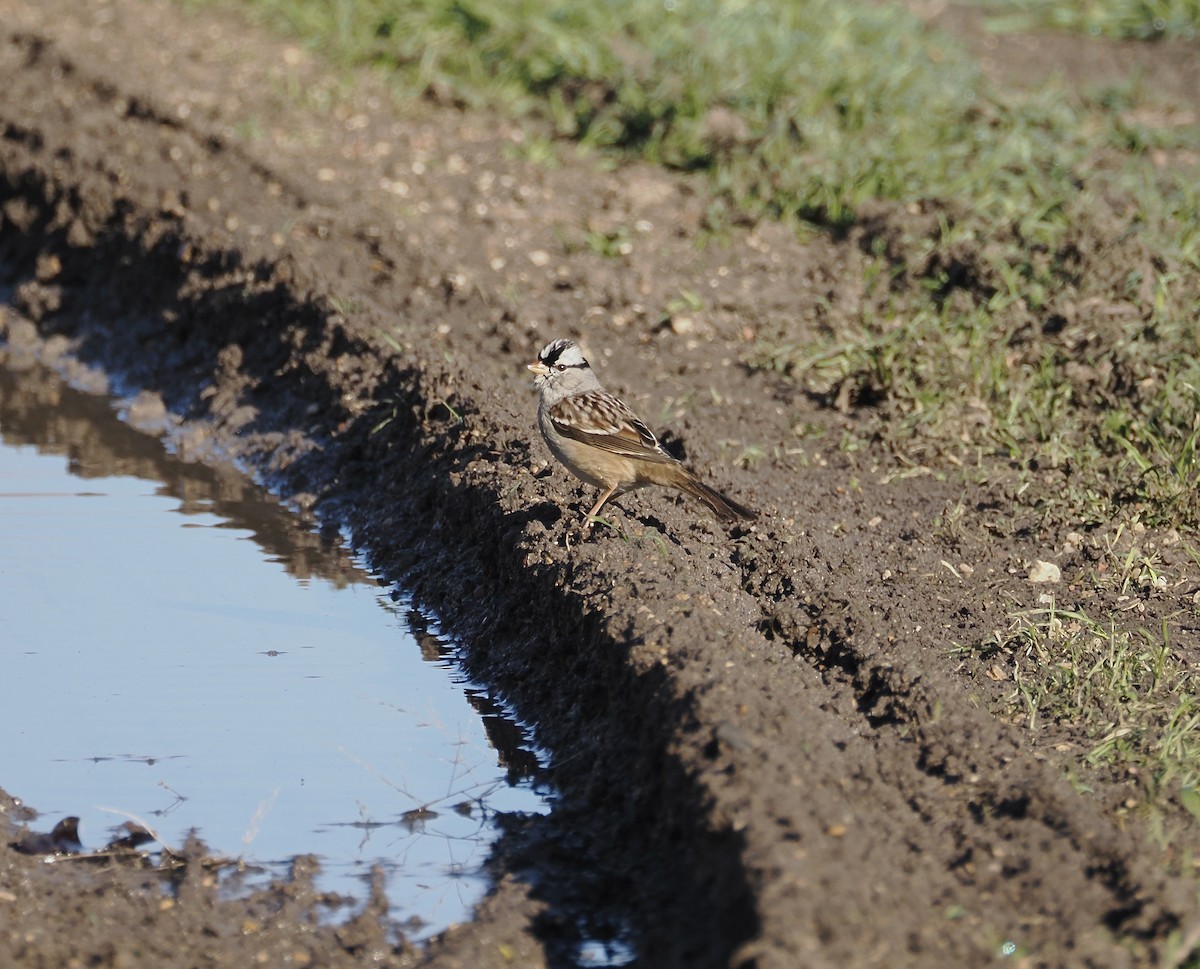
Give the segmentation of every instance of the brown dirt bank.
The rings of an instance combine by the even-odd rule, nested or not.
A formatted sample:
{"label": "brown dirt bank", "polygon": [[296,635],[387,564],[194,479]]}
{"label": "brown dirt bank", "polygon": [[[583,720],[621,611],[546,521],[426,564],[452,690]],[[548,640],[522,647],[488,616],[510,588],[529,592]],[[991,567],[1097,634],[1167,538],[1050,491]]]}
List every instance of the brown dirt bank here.
{"label": "brown dirt bank", "polygon": [[[463,640],[466,666],[535,726],[563,799],[551,819],[514,820],[493,861],[499,886],[470,925],[452,930],[422,954],[355,934],[313,928],[302,905],[266,901],[272,945],[245,936],[246,903],[201,902],[185,891],[165,910],[127,872],[66,874],[0,850],[0,964],[236,965],[250,953],[301,962],[499,966],[567,963],[583,911],[593,933],[628,923],[646,966],[961,966],[990,964],[1011,941],[1019,965],[1154,965],[1169,957],[1168,940],[1194,917],[1190,893],[1166,876],[1139,827],[1117,828],[1099,796],[1084,797],[1065,782],[1057,757],[986,711],[994,685],[950,653],[954,643],[980,642],[1012,603],[1037,600],[1022,571],[1050,539],[1010,514],[1013,500],[1000,484],[983,494],[942,474],[898,478],[883,455],[822,453],[794,434],[802,422],[836,430],[843,417],[732,364],[749,330],[786,318],[794,337],[855,303],[863,232],[802,247],[780,226],[750,229],[722,246],[694,247],[705,205],[698,184],[636,166],[606,174],[573,157],[551,170],[520,161],[521,132],[491,118],[416,106],[401,114],[368,86],[343,97],[318,63],[228,17],[138,1],[9,0],[0,30],[0,258],[19,305],[55,353],[63,344],[186,419],[197,452],[243,464],[328,528],[340,528]],[[583,493],[545,463],[523,363],[553,335],[581,335],[608,385],[686,441],[688,459],[763,515],[754,527],[726,534],[693,507],[662,493],[627,498],[612,530],[576,542]],[[583,241],[618,227],[632,227],[633,253],[605,259]],[[975,516],[965,529],[939,528],[945,510],[961,501]],[[677,299],[701,292],[710,311],[684,315]]]}

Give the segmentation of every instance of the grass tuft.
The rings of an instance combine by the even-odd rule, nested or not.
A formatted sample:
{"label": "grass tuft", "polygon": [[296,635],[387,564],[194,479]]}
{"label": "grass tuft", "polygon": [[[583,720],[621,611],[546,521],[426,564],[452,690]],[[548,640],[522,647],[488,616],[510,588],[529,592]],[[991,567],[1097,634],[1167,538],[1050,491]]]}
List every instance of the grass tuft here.
{"label": "grass tuft", "polygon": [[1157,631],[1121,626],[1113,615],[1100,622],[1079,611],[1062,611],[1053,606],[1014,613],[1010,628],[983,645],[985,650],[1005,656],[1011,664],[1014,689],[1008,700],[1014,712],[1020,711],[1034,733],[1049,724],[1063,724],[1092,738],[1085,760],[1094,766],[1103,766],[1141,778],[1145,807],[1170,800],[1189,811],[1200,806],[1200,705],[1188,666],[1176,656],[1167,625]]}
{"label": "grass tuft", "polygon": [[986,0],[984,5],[997,13],[992,22],[993,29],[1002,31],[1050,28],[1085,32],[1090,35],[1122,39],[1153,40],[1163,38],[1192,40],[1200,35],[1200,0],[1069,0]]}

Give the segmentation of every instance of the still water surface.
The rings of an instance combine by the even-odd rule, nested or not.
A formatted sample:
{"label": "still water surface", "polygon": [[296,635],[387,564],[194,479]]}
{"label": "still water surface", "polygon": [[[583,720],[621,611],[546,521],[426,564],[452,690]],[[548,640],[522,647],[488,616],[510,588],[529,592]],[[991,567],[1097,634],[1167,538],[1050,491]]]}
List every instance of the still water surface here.
{"label": "still water surface", "polygon": [[460,676],[450,651],[418,613],[392,600],[343,548],[323,543],[277,502],[236,475],[174,458],[163,443],[121,422],[109,398],[76,392],[50,370],[0,353],[0,734],[0,785],[42,813],[34,828],[47,831],[61,816],[79,815],[85,848],[101,848],[128,815],[142,819],[175,849],[194,827],[211,850],[281,871],[294,854],[315,853],[322,861],[321,887],[364,898],[364,875],[382,864],[395,917],[416,920],[414,939],[464,919],[487,887],[479,869],[488,854],[495,812],[549,810],[532,781],[538,762],[514,724]]}

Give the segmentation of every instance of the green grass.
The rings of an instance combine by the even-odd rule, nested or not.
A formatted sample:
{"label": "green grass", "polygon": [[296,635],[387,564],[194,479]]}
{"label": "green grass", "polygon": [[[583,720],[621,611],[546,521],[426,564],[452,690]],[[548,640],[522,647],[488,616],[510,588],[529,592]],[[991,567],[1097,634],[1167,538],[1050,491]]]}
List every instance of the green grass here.
{"label": "green grass", "polygon": [[996,30],[1026,30],[1040,28],[1052,28],[1086,32],[1094,36],[1146,40],[1164,37],[1191,40],[1200,35],[1200,0],[983,0],[982,5],[999,14],[991,23]]}
{"label": "green grass", "polygon": [[1052,296],[1044,306],[1029,305],[1030,281],[1006,285],[988,298],[974,297],[938,307],[905,296],[891,312],[864,311],[856,325],[822,338],[797,343],[760,341],[750,363],[782,371],[821,399],[857,414],[856,433],[861,438],[877,437],[915,462],[945,464],[945,458],[985,470],[996,462],[1059,469],[1070,476],[1074,490],[1060,493],[1061,514],[1097,522],[1108,521],[1121,505],[1138,504],[1147,523],[1190,528],[1200,525],[1197,449],[1200,422],[1200,357],[1194,311],[1165,297],[1162,311],[1148,310],[1121,290],[1140,281],[1124,281],[1102,293],[1089,287],[1075,293],[1072,301],[1092,304],[1094,316],[1074,310],[1074,319],[1064,319]]}
{"label": "green grass", "polygon": [[[1014,688],[1007,700],[1013,712],[1023,717],[1035,735],[1051,724],[1065,725],[1071,734],[1089,738],[1085,761],[1137,778],[1143,795],[1137,809],[1151,811],[1170,801],[1200,820],[1200,700],[1189,668],[1174,655],[1169,627],[1154,631],[1131,625],[1114,614],[1098,621],[1081,612],[1060,610],[1051,603],[1048,607],[1014,613],[1009,630],[997,634],[981,647],[987,655],[1004,657],[1010,665]],[[1145,562],[1140,563],[1136,581],[1153,582],[1156,577],[1145,572]]]}
{"label": "green grass", "polygon": [[[1133,83],[1086,98],[1043,92],[1026,101],[1012,94],[1007,112],[1025,122],[1009,127],[1010,154],[1028,159],[1026,165],[1007,165],[988,195],[970,187],[973,205],[965,210],[942,203],[934,229],[912,231],[898,241],[879,239],[861,274],[866,284],[857,317],[812,333],[785,320],[759,329],[763,336],[747,362],[786,374],[819,399],[858,416],[858,434],[914,461],[926,461],[930,452],[970,466],[1002,461],[1069,469],[1075,488],[1060,496],[1064,513],[1102,522],[1129,500],[1147,505],[1147,523],[1200,526],[1195,467],[1196,416],[1200,393],[1196,320],[1200,312],[1200,130],[1193,121],[1171,126],[1149,109],[1147,96]],[[1031,119],[1045,118],[1043,99],[1057,100],[1055,119],[1041,127]],[[1053,146],[1033,135],[1052,128],[1058,135]],[[1057,158],[1054,163],[1038,163],[1042,151]]]}
{"label": "green grass", "polygon": [[802,217],[835,224],[851,221],[858,207],[870,199],[954,198],[969,207],[986,200],[996,215],[1046,206],[1072,151],[1047,150],[1070,117],[1053,97],[1017,113],[988,97],[969,58],[895,5],[849,5],[830,0],[696,0],[686,3],[639,0],[546,3],[542,0],[459,0],[455,3],[382,0],[250,0],[251,15],[299,35],[336,62],[382,67],[410,93],[448,93],[470,104],[496,106],[513,115],[538,114],[560,134],[599,147],[632,151],[674,168],[711,170],[716,190],[740,211]]}
{"label": "green grass", "polygon": [[[1050,242],[1065,230],[1065,206],[1079,193],[1077,171],[1099,147],[1088,121],[1056,88],[1020,100],[998,97],[983,84],[971,59],[948,38],[930,32],[899,4],[846,4],[831,0],[695,0],[686,4],[672,0],[454,0],[247,0],[250,15],[296,35],[337,63],[379,67],[410,95],[429,94],[548,120],[560,136],[608,149],[634,152],[670,167],[711,172],[715,194],[738,214],[799,216],[821,224],[847,225],[868,201],[933,202],[955,223],[969,212],[973,223],[1016,225],[1029,243]],[[1143,125],[1124,136],[1163,138]]]}

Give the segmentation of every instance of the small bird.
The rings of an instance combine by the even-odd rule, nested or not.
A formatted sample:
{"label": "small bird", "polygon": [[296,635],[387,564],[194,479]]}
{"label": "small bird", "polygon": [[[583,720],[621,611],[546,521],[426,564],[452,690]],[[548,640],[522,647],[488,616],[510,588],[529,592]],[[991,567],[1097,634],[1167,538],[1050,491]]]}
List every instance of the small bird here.
{"label": "small bird", "polygon": [[714,490],[663,449],[654,434],[623,401],[606,391],[574,341],[559,338],[546,345],[527,369],[536,375],[535,383],[540,393],[538,416],[539,428],[551,452],[572,474],[603,491],[585,519],[585,532],[608,499],[648,485],[671,487],[687,493],[705,503],[722,523],[756,519],[756,513]]}

